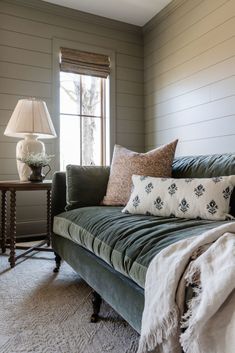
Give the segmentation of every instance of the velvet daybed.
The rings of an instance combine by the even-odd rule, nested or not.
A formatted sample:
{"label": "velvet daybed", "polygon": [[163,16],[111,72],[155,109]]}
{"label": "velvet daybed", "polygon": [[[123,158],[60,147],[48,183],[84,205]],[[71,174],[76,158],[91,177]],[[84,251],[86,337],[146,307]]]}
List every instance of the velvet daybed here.
{"label": "velvet daybed", "polygon": [[[123,207],[109,206],[100,206],[100,202],[105,194],[109,176],[109,167],[76,167],[81,181],[80,190],[82,197],[81,203],[76,205],[74,209],[65,212],[66,200],[66,175],[63,171],[55,173],[53,178],[52,195],[52,213],[54,220],[52,239],[52,245],[56,255],[56,270],[59,269],[61,257],[95,290],[94,311],[93,321],[97,319],[101,298],[111,305],[127,322],[139,332],[141,327],[141,319],[144,306],[144,288],[146,271],[150,262],[156,254],[169,245],[182,239],[194,236],[227,222],[196,219],[184,219],[168,217],[158,217],[146,215],[134,215],[121,213]],[[231,175],[235,174],[235,167],[234,154],[181,157],[174,159],[172,178],[206,178]],[[231,214],[235,215],[235,195],[233,191],[230,202]],[[85,178],[88,170],[89,178]],[[87,197],[87,190],[91,191]]]}

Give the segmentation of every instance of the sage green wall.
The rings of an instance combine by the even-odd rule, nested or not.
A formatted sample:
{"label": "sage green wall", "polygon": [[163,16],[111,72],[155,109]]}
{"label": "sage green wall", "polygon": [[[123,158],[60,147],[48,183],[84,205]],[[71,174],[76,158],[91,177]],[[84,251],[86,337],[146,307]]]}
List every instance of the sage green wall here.
{"label": "sage green wall", "polygon": [[235,0],[178,0],[173,2],[144,27],[144,62],[145,118],[145,137],[146,149],[150,149],[176,138],[180,139],[177,151],[177,155],[189,155],[213,153],[235,152],[235,16]]}
{"label": "sage green wall", "polygon": [[[37,0],[2,0],[0,4],[0,179],[17,179],[17,173],[15,159],[15,148],[17,140],[3,136],[3,132],[14,108],[19,98],[32,96],[44,99],[47,103],[56,127],[58,127],[58,117],[53,114],[56,110],[52,108],[55,101],[53,94],[53,85],[54,41],[68,42],[81,43],[99,48],[105,48],[114,52],[116,65],[115,69],[116,77],[116,105],[114,109],[116,114],[115,126],[116,142],[135,150],[143,150],[144,146],[143,95],[143,42],[141,28],[56,6]],[[40,232],[44,223],[45,215],[45,195],[39,192],[34,193],[18,193],[17,197],[18,205],[17,212],[18,228],[20,232],[33,229]],[[58,155],[57,142],[49,139],[46,144],[47,152]]]}

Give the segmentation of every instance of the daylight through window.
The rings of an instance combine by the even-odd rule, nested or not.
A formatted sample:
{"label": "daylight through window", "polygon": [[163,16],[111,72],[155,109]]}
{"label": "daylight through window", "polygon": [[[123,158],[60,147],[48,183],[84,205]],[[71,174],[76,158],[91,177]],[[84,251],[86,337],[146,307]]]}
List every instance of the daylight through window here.
{"label": "daylight through window", "polygon": [[[81,71],[72,68],[72,73],[69,67],[63,72],[63,65],[60,74],[60,162],[61,170],[65,170],[67,164],[75,164],[87,166],[92,165],[105,165],[106,137],[107,124],[106,123],[106,100],[108,84],[108,78],[78,73],[84,71],[84,64]],[[88,73],[92,73],[89,67]]]}

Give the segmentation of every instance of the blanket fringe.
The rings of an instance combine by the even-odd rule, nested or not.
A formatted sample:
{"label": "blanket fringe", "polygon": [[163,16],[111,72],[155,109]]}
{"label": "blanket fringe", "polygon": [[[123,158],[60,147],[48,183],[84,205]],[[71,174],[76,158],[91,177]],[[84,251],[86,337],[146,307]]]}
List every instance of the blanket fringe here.
{"label": "blanket fringe", "polygon": [[185,348],[183,344],[182,343],[182,347],[185,353],[202,353],[197,342],[198,341],[194,339],[193,342],[191,339],[190,345],[186,347]]}
{"label": "blanket fringe", "polygon": [[[193,321],[193,314],[198,306],[201,300],[202,289],[200,285],[199,284],[198,279],[200,275],[200,269],[194,264],[193,263],[187,274],[185,278],[186,280],[186,285],[188,286],[191,284],[195,284],[195,279],[196,277],[197,286],[193,286],[192,288],[194,295],[194,296],[188,303],[188,311],[183,315],[181,323],[181,328],[186,328],[186,330],[181,334],[180,339],[181,346],[183,347],[185,353],[200,353],[199,349],[198,351],[198,346],[195,341],[195,337],[193,341],[192,338],[194,336],[192,327],[193,327],[194,322]],[[192,347],[192,342],[194,342],[193,346]]]}
{"label": "blanket fringe", "polygon": [[141,334],[141,338],[139,342],[139,345],[137,353],[146,353],[155,349],[157,346],[162,344],[164,340],[167,340],[173,333],[174,335],[176,328],[177,330],[179,319],[179,312],[178,308],[174,308],[162,321],[158,323],[158,325],[159,329],[155,331],[151,331],[146,335],[142,333]]}

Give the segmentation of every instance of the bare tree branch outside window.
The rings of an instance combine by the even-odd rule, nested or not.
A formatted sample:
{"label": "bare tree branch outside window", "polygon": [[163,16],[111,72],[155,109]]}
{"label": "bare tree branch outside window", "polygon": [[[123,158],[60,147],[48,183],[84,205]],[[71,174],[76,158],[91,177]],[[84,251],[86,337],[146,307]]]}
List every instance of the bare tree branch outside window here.
{"label": "bare tree branch outside window", "polygon": [[[97,164],[97,139],[101,137],[100,130],[102,114],[101,109],[101,78],[82,75],[69,74],[70,85],[68,84],[67,77],[61,79],[61,96],[63,96],[65,100],[71,102],[76,109],[75,115],[80,119],[80,135],[81,141],[80,145],[81,151],[77,151],[81,154],[81,165],[93,165]],[[70,108],[68,103],[65,109],[68,115]],[[101,148],[101,140],[100,142],[100,150]],[[65,76],[68,76],[64,73]]]}

